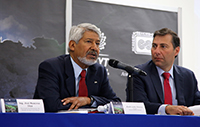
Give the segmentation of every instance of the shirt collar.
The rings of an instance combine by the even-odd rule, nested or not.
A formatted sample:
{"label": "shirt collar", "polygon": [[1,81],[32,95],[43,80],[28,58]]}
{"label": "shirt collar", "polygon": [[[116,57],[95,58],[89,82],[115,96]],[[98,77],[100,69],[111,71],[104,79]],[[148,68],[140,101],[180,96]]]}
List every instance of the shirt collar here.
{"label": "shirt collar", "polygon": [[[162,75],[165,71],[160,68],[157,66],[156,67],[159,74],[159,76],[163,76]],[[171,77],[174,78],[173,73],[173,65],[172,68],[167,72],[170,73]]]}
{"label": "shirt collar", "polygon": [[[83,69],[73,60],[71,56],[70,57],[72,64],[74,70],[75,78],[78,78],[80,74]],[[87,70],[86,69],[86,71],[87,71]]]}

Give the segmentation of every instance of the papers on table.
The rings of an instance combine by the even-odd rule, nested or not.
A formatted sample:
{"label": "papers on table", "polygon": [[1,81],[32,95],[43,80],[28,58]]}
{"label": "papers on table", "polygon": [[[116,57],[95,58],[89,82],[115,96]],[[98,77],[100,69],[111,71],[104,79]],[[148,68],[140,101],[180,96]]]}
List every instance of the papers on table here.
{"label": "papers on table", "polygon": [[188,107],[189,109],[193,111],[195,116],[200,116],[200,105],[194,105],[196,106],[192,106]]}
{"label": "papers on table", "polygon": [[95,108],[78,108],[80,109],[70,110],[63,110],[57,112],[59,113],[88,113],[98,110]]}

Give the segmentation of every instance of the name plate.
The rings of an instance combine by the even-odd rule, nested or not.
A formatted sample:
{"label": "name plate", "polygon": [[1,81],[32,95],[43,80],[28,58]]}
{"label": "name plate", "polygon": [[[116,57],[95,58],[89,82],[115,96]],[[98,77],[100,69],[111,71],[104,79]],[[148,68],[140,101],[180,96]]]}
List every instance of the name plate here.
{"label": "name plate", "polygon": [[44,113],[44,107],[43,100],[41,99],[1,99],[0,102],[0,111],[3,113],[7,113],[11,112],[16,113]]}
{"label": "name plate", "polygon": [[110,107],[113,114],[146,114],[146,110],[144,104],[145,103],[139,102],[110,102]]}

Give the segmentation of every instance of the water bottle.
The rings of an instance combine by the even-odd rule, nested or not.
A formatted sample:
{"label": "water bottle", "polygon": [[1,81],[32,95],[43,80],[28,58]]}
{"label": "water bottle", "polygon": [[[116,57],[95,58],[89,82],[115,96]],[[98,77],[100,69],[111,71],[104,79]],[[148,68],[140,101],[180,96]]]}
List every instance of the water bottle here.
{"label": "water bottle", "polygon": [[103,113],[107,114],[111,113],[110,103],[106,103],[108,104],[98,106],[97,108],[98,112],[105,112]]}

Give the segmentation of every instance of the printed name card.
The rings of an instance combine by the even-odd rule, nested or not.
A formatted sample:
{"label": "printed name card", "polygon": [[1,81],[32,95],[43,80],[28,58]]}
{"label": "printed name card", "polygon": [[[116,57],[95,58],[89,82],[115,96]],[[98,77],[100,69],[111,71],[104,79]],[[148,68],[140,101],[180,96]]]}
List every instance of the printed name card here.
{"label": "printed name card", "polygon": [[41,99],[1,99],[0,102],[0,111],[3,113],[15,112],[16,113],[44,113],[44,107],[43,100]]}
{"label": "printed name card", "polygon": [[145,107],[143,103],[137,103],[127,102],[123,102],[122,105],[123,105],[125,114],[146,114],[146,112]]}
{"label": "printed name card", "polygon": [[139,102],[110,102],[111,108],[113,114],[146,114],[146,110],[144,104],[145,103]]}

